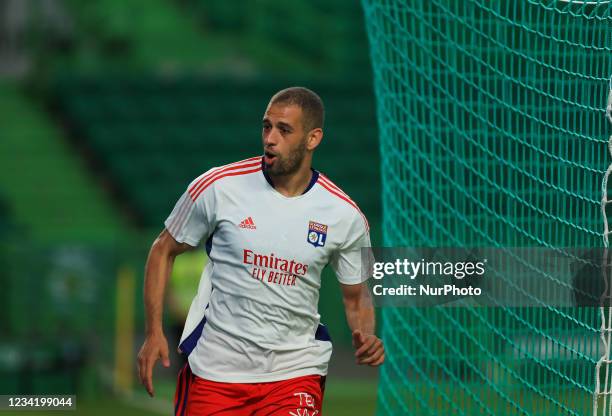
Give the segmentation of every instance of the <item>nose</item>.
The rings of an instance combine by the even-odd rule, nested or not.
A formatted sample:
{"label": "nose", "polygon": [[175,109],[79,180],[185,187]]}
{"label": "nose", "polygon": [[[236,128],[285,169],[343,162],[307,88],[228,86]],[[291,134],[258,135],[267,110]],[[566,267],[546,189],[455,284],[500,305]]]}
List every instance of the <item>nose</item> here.
{"label": "nose", "polygon": [[263,140],[264,146],[268,147],[272,147],[277,145],[278,143],[278,135],[277,130],[273,128],[263,134]]}

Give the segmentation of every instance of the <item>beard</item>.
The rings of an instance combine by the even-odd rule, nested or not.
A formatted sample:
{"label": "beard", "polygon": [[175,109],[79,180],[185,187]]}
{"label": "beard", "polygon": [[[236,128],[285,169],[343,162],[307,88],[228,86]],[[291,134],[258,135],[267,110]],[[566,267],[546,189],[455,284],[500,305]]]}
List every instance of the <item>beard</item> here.
{"label": "beard", "polygon": [[287,176],[296,173],[300,167],[306,154],[306,142],[305,138],[286,156],[277,155],[275,162],[271,165],[266,164],[266,170],[268,174],[276,176]]}

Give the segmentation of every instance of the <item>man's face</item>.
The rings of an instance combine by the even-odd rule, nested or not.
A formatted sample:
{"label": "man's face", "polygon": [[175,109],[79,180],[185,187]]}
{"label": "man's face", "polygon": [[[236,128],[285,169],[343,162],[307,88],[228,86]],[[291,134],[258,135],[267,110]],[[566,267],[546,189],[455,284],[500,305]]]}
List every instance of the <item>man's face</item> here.
{"label": "man's face", "polygon": [[289,175],[298,171],[306,154],[306,148],[307,138],[306,133],[303,128],[302,117],[302,110],[298,105],[278,103],[278,104],[269,105],[264,115],[262,129],[262,136],[264,151],[264,161],[268,173],[272,175]]}

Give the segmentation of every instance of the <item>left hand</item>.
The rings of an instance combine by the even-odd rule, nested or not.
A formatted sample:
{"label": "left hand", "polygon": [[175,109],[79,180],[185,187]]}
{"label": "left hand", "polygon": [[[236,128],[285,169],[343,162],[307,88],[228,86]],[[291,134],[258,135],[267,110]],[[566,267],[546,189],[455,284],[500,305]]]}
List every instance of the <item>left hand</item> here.
{"label": "left hand", "polygon": [[355,330],[352,335],[353,341],[353,345],[356,350],[355,354],[357,363],[361,365],[378,366],[384,362],[385,356],[383,343],[376,335],[363,333],[359,330]]}

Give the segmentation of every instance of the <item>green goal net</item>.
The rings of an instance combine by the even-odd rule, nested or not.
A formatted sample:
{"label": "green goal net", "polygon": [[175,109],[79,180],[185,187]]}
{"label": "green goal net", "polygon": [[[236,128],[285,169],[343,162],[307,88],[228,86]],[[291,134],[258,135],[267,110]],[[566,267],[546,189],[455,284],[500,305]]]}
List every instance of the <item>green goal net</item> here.
{"label": "green goal net", "polygon": [[[602,180],[611,160],[607,144],[611,129],[605,115],[612,71],[612,5],[608,1],[464,0],[362,0],[371,49],[381,147],[385,246],[434,246],[586,248],[603,247]],[[380,373],[378,415],[578,415],[611,413],[610,395],[612,372],[608,373],[609,327],[603,318],[610,310],[593,307],[467,307],[383,308],[380,319],[388,358]]]}

